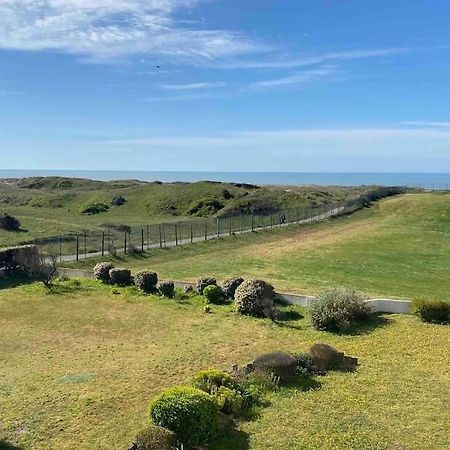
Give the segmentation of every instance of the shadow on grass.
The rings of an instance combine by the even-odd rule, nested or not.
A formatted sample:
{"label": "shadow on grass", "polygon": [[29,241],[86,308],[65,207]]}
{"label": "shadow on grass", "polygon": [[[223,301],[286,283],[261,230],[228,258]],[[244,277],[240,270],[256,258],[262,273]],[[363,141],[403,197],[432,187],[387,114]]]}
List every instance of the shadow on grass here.
{"label": "shadow on grass", "polygon": [[0,440],[0,450],[23,450],[23,447],[13,444],[4,440]]}
{"label": "shadow on grass", "polygon": [[221,416],[220,423],[220,432],[218,438],[211,443],[209,448],[212,450],[227,450],[231,449],[236,450],[248,450],[250,447],[250,442],[248,433],[238,429],[235,422],[230,418],[226,416]]}
{"label": "shadow on grass", "polygon": [[276,319],[283,322],[296,321],[303,319],[305,317],[300,312],[293,310],[279,310],[276,315]]}
{"label": "shadow on grass", "polygon": [[389,326],[393,321],[380,313],[376,313],[370,320],[365,322],[361,322],[352,326],[346,330],[334,331],[333,334],[354,336],[367,334],[372,332],[381,327]]}
{"label": "shadow on grass", "polygon": [[319,390],[323,384],[316,379],[309,376],[298,376],[293,380],[282,385],[282,389],[292,390],[293,389],[298,390],[304,392],[315,390]]}
{"label": "shadow on grass", "polygon": [[25,274],[6,274],[5,276],[1,277],[0,278],[0,290],[2,289],[6,289],[13,288],[26,284],[30,284],[34,282],[34,280],[29,277]]}

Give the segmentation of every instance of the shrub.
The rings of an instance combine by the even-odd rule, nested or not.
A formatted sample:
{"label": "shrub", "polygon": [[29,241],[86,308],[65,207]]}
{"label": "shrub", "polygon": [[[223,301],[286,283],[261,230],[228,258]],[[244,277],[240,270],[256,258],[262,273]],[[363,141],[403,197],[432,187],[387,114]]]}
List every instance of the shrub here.
{"label": "shrub", "polygon": [[344,353],[337,350],[333,347],[327,344],[321,343],[317,343],[310,347],[309,352],[313,359],[317,367],[321,370],[325,370],[336,369],[340,367],[343,362],[344,358]]}
{"label": "shrub", "polygon": [[118,197],[114,197],[111,202],[111,205],[116,206],[120,206],[124,205],[127,201],[124,197],[120,196],[116,196]]}
{"label": "shrub", "polygon": [[236,308],[239,313],[257,317],[274,317],[274,291],[273,287],[264,281],[260,280],[249,280],[243,282],[237,289],[235,294]]}
{"label": "shrub", "polygon": [[311,317],[313,326],[318,330],[337,331],[342,331],[347,329],[351,326],[358,322],[369,320],[371,311],[370,308],[364,301],[364,297],[352,290],[334,289],[323,293],[314,301],[311,304]]}
{"label": "shrub", "polygon": [[88,205],[81,211],[83,215],[84,214],[93,215],[101,213],[106,212],[109,210],[109,205],[108,205],[104,203],[93,203]]}
{"label": "shrub", "polygon": [[413,303],[413,313],[420,317],[423,322],[441,324],[446,324],[450,323],[450,304],[443,301],[429,300],[415,300]]}
{"label": "shrub", "polygon": [[193,378],[192,383],[194,387],[203,391],[210,394],[215,390],[223,386],[230,388],[235,388],[236,384],[233,378],[229,373],[215,369],[209,369],[198,372]]}
{"label": "shrub", "polygon": [[224,294],[227,298],[233,299],[235,295],[236,290],[244,281],[244,279],[239,277],[235,277],[231,278],[228,278],[224,280],[221,287]]}
{"label": "shrub", "polygon": [[203,295],[204,295],[207,302],[208,303],[214,304],[218,304],[222,303],[223,297],[223,293],[220,287],[212,285],[208,285],[203,291]]}
{"label": "shrub", "polygon": [[169,429],[174,432],[181,441],[188,447],[194,447],[199,445],[208,441],[216,435],[218,428],[218,408],[213,398],[208,394],[198,389],[190,387],[175,387],[165,391],[150,404],[150,414],[152,419],[155,424]]}
{"label": "shrub", "polygon": [[156,286],[158,282],[158,276],[156,272],[150,271],[139,271],[135,276],[134,281],[137,288],[141,291],[145,293],[151,293],[156,291]]}
{"label": "shrub", "polygon": [[196,284],[196,291],[199,295],[203,295],[203,292],[206,287],[212,285],[217,286],[217,282],[215,278],[207,277],[203,277],[198,280]]}
{"label": "shrub", "polygon": [[171,431],[165,428],[157,426],[152,425],[142,430],[138,433],[130,450],[172,450],[177,443],[176,435]]}
{"label": "shrub", "polygon": [[101,262],[97,264],[96,264],[94,268],[94,277],[98,280],[104,283],[106,283],[110,282],[110,272],[114,267],[112,263],[110,262]]}
{"label": "shrub", "polygon": [[6,231],[19,231],[21,225],[19,220],[15,217],[8,214],[2,214],[4,215],[0,215],[0,229],[2,229]]}
{"label": "shrub", "polygon": [[295,354],[297,369],[297,373],[302,376],[308,376],[317,374],[319,371],[317,367],[316,361],[310,353],[301,353],[296,355]]}
{"label": "shrub", "polygon": [[114,268],[109,271],[109,273],[110,279],[113,284],[121,286],[128,286],[132,284],[133,283],[133,279],[131,275],[131,271],[127,269],[121,268]]}
{"label": "shrub", "polygon": [[254,370],[264,372],[275,375],[279,380],[280,382],[284,383],[293,379],[297,373],[297,360],[292,354],[281,352],[274,352],[270,353],[264,354],[256,358],[252,363]]}
{"label": "shrub", "polygon": [[192,286],[188,285],[187,285],[185,286],[184,286],[183,290],[185,294],[189,294],[193,293],[194,290]]}
{"label": "shrub", "polygon": [[158,287],[159,293],[163,296],[169,298],[173,298],[175,295],[175,287],[173,282],[167,281],[169,282],[161,282]]}
{"label": "shrub", "polygon": [[230,414],[238,416],[245,408],[245,400],[241,393],[237,390],[228,388],[224,386],[221,386],[214,395],[219,409],[222,413],[230,415]]}
{"label": "shrub", "polygon": [[204,313],[206,314],[210,314],[211,312],[212,311],[210,306],[208,305],[207,304],[204,308]]}

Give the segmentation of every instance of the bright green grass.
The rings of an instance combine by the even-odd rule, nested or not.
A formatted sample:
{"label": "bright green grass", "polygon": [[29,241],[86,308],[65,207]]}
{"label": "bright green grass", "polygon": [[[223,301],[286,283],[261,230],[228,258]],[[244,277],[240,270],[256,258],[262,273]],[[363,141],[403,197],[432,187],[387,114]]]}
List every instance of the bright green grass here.
{"label": "bright green grass", "polygon": [[[165,278],[193,280],[207,274],[221,279],[228,275],[238,275],[268,279],[279,290],[314,293],[328,287],[341,286],[354,288],[369,295],[405,298],[423,297],[450,300],[449,278],[450,270],[450,194],[409,194],[384,200],[365,210],[344,218],[335,219],[319,225],[258,233],[251,236],[238,236],[217,241],[161,251],[155,251],[136,257],[120,257],[116,264],[136,269],[151,268],[157,271]],[[78,263],[79,267],[91,268],[96,261],[89,260]]]}
{"label": "bright green grass", "polygon": [[212,314],[204,315],[201,300],[195,297],[183,302],[142,296],[129,289],[121,289],[114,295],[110,288],[86,280],[78,287],[74,281],[57,284],[54,293],[48,293],[38,284],[0,290],[0,438],[20,443],[23,448],[65,450],[126,449],[135,434],[146,422],[148,402],[164,388],[189,381],[196,371],[210,367],[229,368],[234,364],[246,363],[260,353],[274,350],[305,351],[314,341],[326,342],[361,359],[357,373],[332,373],[317,379],[322,388],[306,392],[289,387],[270,395],[271,406],[261,410],[254,420],[237,423],[237,431],[214,445],[213,449],[342,450],[446,449],[450,447],[448,394],[450,390],[450,327],[423,324],[414,316],[382,316],[374,325],[353,334],[340,336],[312,330],[307,319],[295,320],[278,327],[269,321],[237,316],[229,306],[214,306]]}

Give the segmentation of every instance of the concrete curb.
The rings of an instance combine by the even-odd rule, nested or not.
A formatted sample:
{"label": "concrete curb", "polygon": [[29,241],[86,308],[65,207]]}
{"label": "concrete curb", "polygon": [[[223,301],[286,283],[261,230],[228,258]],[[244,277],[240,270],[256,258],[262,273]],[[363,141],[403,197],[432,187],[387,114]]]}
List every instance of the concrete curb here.
{"label": "concrete curb", "polygon": [[[412,306],[412,302],[408,300],[384,299],[370,299],[366,301],[370,306],[374,312],[384,313],[405,314],[411,314]],[[314,296],[302,295],[286,293],[276,293],[278,299],[285,303],[297,305],[304,307],[308,307],[315,298]],[[60,268],[58,270],[60,275],[63,276],[79,278],[88,278],[93,279],[95,274],[91,271],[76,269]],[[174,281],[175,288],[183,288],[187,286],[194,287],[195,283],[183,281]]]}

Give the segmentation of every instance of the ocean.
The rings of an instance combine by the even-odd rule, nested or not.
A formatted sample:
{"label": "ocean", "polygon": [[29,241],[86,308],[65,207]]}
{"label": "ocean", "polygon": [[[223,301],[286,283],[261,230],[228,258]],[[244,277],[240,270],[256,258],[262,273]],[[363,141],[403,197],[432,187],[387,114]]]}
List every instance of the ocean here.
{"label": "ocean", "polygon": [[450,173],[376,173],[318,172],[179,172],[147,171],[61,170],[0,170],[0,178],[16,178],[38,176],[58,176],[86,178],[105,181],[121,179],[136,179],[144,181],[181,182],[192,182],[204,180],[240,183],[284,185],[319,185],[324,186],[331,185],[348,186],[371,185],[421,187],[428,189],[450,189]]}

